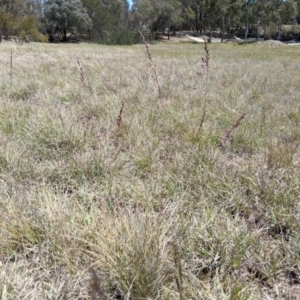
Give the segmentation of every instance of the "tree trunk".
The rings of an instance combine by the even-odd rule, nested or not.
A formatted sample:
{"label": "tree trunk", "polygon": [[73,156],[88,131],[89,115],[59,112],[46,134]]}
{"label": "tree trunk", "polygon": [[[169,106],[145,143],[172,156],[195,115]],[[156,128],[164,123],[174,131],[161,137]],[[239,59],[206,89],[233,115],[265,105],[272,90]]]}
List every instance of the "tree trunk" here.
{"label": "tree trunk", "polygon": [[248,37],[248,23],[246,26],[245,37],[246,41]]}
{"label": "tree trunk", "polygon": [[67,40],[67,32],[65,28],[63,31],[63,42],[66,42]]}
{"label": "tree trunk", "polygon": [[249,7],[247,2],[247,6],[246,21],[246,26],[245,35],[245,39],[246,41],[248,37],[249,25],[249,16],[248,18],[249,11]]}
{"label": "tree trunk", "polygon": [[260,37],[260,21],[258,21],[257,25],[257,29],[256,40],[258,41]]}
{"label": "tree trunk", "polygon": [[223,14],[222,19],[222,24],[221,39],[222,44],[224,40],[224,33],[225,27],[224,29],[225,25],[225,17]]}

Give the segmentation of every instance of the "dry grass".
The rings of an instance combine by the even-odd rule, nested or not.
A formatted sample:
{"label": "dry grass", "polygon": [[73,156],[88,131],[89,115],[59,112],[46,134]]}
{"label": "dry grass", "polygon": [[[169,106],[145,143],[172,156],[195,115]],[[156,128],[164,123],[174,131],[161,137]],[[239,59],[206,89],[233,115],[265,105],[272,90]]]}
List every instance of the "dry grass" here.
{"label": "dry grass", "polygon": [[[299,290],[300,216],[299,196],[300,192],[300,160],[299,47],[257,47],[253,45],[209,45],[206,51],[198,44],[160,44],[149,46],[158,77],[154,76],[143,45],[128,47],[112,47],[93,45],[57,45],[27,44],[20,47],[10,43],[2,43],[0,50],[0,212],[0,299],[280,299],[296,299]],[[203,68],[202,56],[209,57],[209,76],[196,76]],[[157,79],[161,87],[160,100],[163,106],[157,107]],[[11,50],[13,55],[12,71],[10,66]]]}

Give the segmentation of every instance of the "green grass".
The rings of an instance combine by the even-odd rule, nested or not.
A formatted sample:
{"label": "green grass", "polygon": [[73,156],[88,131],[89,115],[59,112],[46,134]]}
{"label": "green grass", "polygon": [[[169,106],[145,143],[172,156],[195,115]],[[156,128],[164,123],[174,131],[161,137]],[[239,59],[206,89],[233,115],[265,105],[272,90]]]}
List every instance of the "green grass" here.
{"label": "green grass", "polygon": [[[0,52],[0,263],[0,299],[97,299],[96,294],[102,299],[254,299],[283,299],[295,296],[300,279],[299,251],[300,209],[299,203],[300,187],[300,134],[299,73],[300,51],[298,47],[277,47],[250,45],[209,44],[210,59],[208,75],[196,75],[204,71],[201,58],[206,55],[202,44],[159,43],[149,46],[162,90],[162,97],[158,100],[158,86],[143,45],[128,47],[114,47],[84,44],[70,45],[27,44],[20,47],[8,42],[1,44]],[[13,59],[12,71],[10,67],[11,50]]]}

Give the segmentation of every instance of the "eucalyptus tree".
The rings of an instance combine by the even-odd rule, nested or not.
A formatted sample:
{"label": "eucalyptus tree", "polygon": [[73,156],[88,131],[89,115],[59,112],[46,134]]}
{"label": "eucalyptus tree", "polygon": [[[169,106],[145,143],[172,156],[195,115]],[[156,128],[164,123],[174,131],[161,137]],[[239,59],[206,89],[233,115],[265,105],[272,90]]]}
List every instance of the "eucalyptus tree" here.
{"label": "eucalyptus tree", "polygon": [[202,7],[200,7],[201,26],[201,30],[205,31],[209,30],[212,36],[212,31],[218,29],[221,22],[220,22],[222,14],[222,10],[226,5],[223,1],[215,0],[217,1],[211,0],[206,0],[202,2]]}
{"label": "eucalyptus tree", "polygon": [[196,13],[191,4],[192,1],[188,0],[180,0],[181,6],[181,7],[182,27],[189,30],[193,30],[195,29],[194,24],[196,20],[197,16]]}
{"label": "eucalyptus tree", "polygon": [[45,8],[44,13],[47,31],[51,39],[55,39],[59,35],[59,40],[65,42],[78,33],[82,34],[87,33],[92,29],[92,21],[87,12],[87,10],[82,4],[81,0],[48,0],[45,4]]}
{"label": "eucalyptus tree", "polygon": [[1,0],[0,3],[0,11],[6,13],[7,13],[14,17],[24,16],[25,14],[25,1],[23,0]]}
{"label": "eucalyptus tree", "polygon": [[241,20],[241,24],[244,29],[244,38],[246,39],[248,38],[249,28],[251,27],[251,23],[252,25],[254,18],[253,20],[252,8],[256,0],[245,0],[242,6],[242,13]]}
{"label": "eucalyptus tree", "polygon": [[199,33],[201,33],[209,31],[212,36],[213,30],[219,29],[221,33],[222,40],[223,40],[225,32],[230,33],[234,29],[240,26],[241,17],[242,13],[242,7],[244,3],[244,0],[179,0],[182,4],[184,13],[183,15],[184,19],[184,24],[188,25],[191,28]]}
{"label": "eucalyptus tree", "polygon": [[300,24],[300,0],[295,0],[295,1],[297,4],[297,16],[296,21],[297,19],[298,24]]}
{"label": "eucalyptus tree", "polygon": [[252,12],[253,28],[255,29],[257,39],[263,33],[265,38],[268,38],[275,34],[277,31],[281,21],[279,12],[280,8],[284,2],[284,0],[255,0],[252,7]]}
{"label": "eucalyptus tree", "polygon": [[100,1],[90,0],[82,0],[83,4],[87,9],[88,14],[92,20],[93,26],[91,31],[92,37],[95,40],[102,41],[110,39],[113,32],[119,31],[127,26],[129,21],[129,4],[127,0],[104,0]]}
{"label": "eucalyptus tree", "polygon": [[153,33],[157,33],[162,31],[166,28],[176,28],[180,27],[183,21],[181,14],[181,3],[177,0],[134,0],[133,5],[133,18],[134,16],[136,26],[150,30]]}
{"label": "eucalyptus tree", "polygon": [[212,5],[215,6],[213,5],[219,1],[205,0],[180,0],[180,2],[182,6],[182,10],[183,14],[182,15],[184,24],[188,26],[191,29],[197,32],[198,33],[202,33],[205,31],[207,23],[206,21],[209,19],[213,22],[214,20],[209,16],[209,12],[213,12],[210,9]]}
{"label": "eucalyptus tree", "polygon": [[[285,0],[280,7],[279,12],[281,20],[281,24],[287,24],[291,22],[294,24],[295,24],[297,19],[298,13],[297,5],[297,1],[291,0]],[[300,4],[300,1],[299,2]]]}

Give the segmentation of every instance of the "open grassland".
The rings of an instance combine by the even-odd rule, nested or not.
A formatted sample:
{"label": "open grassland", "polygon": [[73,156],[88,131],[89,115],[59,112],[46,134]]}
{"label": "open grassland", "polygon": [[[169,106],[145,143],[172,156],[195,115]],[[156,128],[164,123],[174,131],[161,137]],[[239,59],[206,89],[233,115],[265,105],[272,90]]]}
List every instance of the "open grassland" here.
{"label": "open grassland", "polygon": [[157,44],[150,47],[157,78],[148,58],[144,45],[129,47],[110,47],[95,45],[55,45],[27,44],[21,47],[5,42],[0,49],[0,299],[221,299],[299,299],[300,269],[300,63],[300,47],[209,44],[209,63],[201,62],[208,54],[200,44]]}

